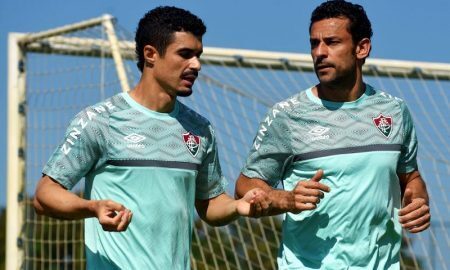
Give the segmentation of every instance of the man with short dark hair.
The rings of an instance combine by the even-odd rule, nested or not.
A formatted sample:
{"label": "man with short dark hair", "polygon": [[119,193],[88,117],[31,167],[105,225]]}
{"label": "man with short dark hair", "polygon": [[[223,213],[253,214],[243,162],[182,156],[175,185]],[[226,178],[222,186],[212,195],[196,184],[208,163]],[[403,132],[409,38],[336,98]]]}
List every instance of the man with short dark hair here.
{"label": "man with short dark hair", "polygon": [[[250,216],[255,202],[264,205],[264,192],[257,189],[251,190],[241,200],[234,200],[225,193],[226,183],[220,168],[214,131],[209,121],[177,100],[177,96],[189,96],[201,66],[199,58],[203,51],[202,38],[206,28],[201,19],[185,10],[173,7],[159,7],[150,11],[140,20],[136,33],[136,51],[138,58],[138,66],[142,74],[140,81],[132,91],[116,95],[79,113],[70,124],[63,142],[56,150],[43,170],[44,174],[37,187],[34,203],[37,213],[64,219],[85,219],[85,244],[88,269],[189,269],[191,239],[194,217],[194,204],[200,217],[211,225],[224,225],[240,216]],[[85,177],[85,200],[68,191],[83,177]]]}
{"label": "man with short dark hair", "polygon": [[[317,7],[312,14],[310,28],[310,43],[315,72],[319,80],[318,84],[274,106],[261,123],[259,131],[242,172],[236,184],[236,196],[242,196],[250,189],[258,187],[266,191],[272,203],[259,214],[268,215],[284,213],[282,244],[279,251],[278,265],[280,269],[399,269],[399,254],[403,228],[414,233],[425,230],[430,224],[430,216],[426,186],[419,173],[416,160],[417,141],[412,119],[405,102],[363,82],[362,67],[371,50],[371,24],[362,6],[337,0],[326,2]],[[285,190],[274,189],[281,180]],[[403,193],[403,209],[400,203]]]}

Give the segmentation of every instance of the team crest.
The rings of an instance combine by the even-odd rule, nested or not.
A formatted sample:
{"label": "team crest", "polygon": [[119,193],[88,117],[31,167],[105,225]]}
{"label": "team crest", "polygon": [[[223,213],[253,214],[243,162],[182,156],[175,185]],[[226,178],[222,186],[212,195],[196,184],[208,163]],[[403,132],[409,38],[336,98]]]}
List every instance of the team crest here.
{"label": "team crest", "polygon": [[379,131],[387,138],[390,136],[392,129],[393,124],[392,121],[392,117],[388,116],[383,116],[380,112],[380,114],[378,117],[374,118],[372,118],[373,122]]}
{"label": "team crest", "polygon": [[184,142],[188,150],[193,157],[194,157],[198,154],[200,147],[200,143],[201,141],[199,136],[194,135],[189,132],[185,133],[183,133],[182,136]]}

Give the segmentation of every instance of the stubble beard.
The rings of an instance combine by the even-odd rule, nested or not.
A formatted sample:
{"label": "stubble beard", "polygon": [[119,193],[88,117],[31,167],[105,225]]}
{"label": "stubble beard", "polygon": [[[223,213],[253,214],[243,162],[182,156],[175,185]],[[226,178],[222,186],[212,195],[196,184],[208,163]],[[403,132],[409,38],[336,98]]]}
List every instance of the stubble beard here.
{"label": "stubble beard", "polygon": [[333,67],[334,69],[333,74],[328,74],[327,73],[326,78],[321,79],[321,77],[317,71],[316,70],[316,75],[318,78],[321,85],[328,89],[331,89],[337,91],[346,91],[348,88],[353,86],[356,80],[356,70],[353,66],[347,70],[343,72],[338,73],[338,72],[335,67]]}
{"label": "stubble beard", "polygon": [[191,89],[186,90],[188,91],[177,91],[177,96],[180,97],[186,97],[190,96],[193,92],[193,90]]}

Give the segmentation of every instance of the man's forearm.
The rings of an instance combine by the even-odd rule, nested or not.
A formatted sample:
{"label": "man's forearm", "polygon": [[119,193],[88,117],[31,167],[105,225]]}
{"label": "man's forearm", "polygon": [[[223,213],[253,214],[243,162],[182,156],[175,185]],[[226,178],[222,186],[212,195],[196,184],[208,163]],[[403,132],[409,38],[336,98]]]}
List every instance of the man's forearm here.
{"label": "man's forearm", "polygon": [[276,215],[288,212],[295,208],[295,203],[293,197],[293,193],[288,191],[276,189],[272,189],[269,193],[268,191],[268,196],[272,203],[271,202],[271,207],[268,212],[267,214],[270,215]]}
{"label": "man's forearm", "polygon": [[85,200],[65,189],[55,182],[48,176],[44,176],[38,184],[35,195],[33,204],[37,213],[61,219],[81,219],[95,216],[95,201]]}
{"label": "man's forearm", "polygon": [[281,190],[275,189],[271,187],[265,182],[263,180],[257,179],[249,178],[241,174],[236,183],[235,194],[237,198],[241,198],[245,193],[254,188],[260,188],[267,193],[268,197],[271,202],[270,210],[266,211],[266,215],[275,215],[287,212],[293,209],[295,204],[292,192]]}
{"label": "man's forearm", "polygon": [[428,194],[425,183],[421,177],[417,177],[407,183],[405,189],[410,189],[413,191],[414,197],[418,197],[423,198],[428,202],[429,201]]}
{"label": "man's forearm", "polygon": [[402,188],[402,194],[404,194],[406,189],[410,189],[412,191],[413,197],[414,198],[422,198],[426,200],[428,202],[429,200],[426,185],[419,172],[420,171],[413,171],[413,172],[405,174],[399,174],[400,183]]}
{"label": "man's forearm", "polygon": [[223,193],[217,197],[209,200],[196,200],[196,208],[200,217],[206,222],[210,225],[215,226],[221,226],[229,223],[238,218],[239,214],[237,210],[237,201],[228,196],[227,194]]}
{"label": "man's forearm", "polygon": [[425,183],[421,177],[419,172],[417,170],[410,173],[403,174],[399,174],[399,177],[402,189],[403,196],[402,201],[402,207],[399,211],[399,221],[403,228],[412,233],[417,233],[426,230],[430,225],[431,216],[429,204],[429,199]]}

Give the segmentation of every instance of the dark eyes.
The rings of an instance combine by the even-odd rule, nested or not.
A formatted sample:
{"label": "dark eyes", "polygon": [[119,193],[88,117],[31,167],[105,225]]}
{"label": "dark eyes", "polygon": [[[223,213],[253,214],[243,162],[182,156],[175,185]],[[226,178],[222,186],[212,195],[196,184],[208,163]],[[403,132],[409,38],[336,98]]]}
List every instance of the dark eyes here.
{"label": "dark eyes", "polygon": [[[329,39],[325,39],[324,42],[325,44],[329,46],[332,45],[336,45],[340,43],[340,41],[338,40],[333,39],[327,40]],[[320,41],[316,40],[311,40],[310,43],[311,48],[316,48],[320,43]]]}
{"label": "dark eyes", "polygon": [[200,58],[201,53],[196,54],[194,51],[188,50],[183,50],[179,52],[179,54],[182,58],[187,59],[189,59],[195,57]]}
{"label": "dark eyes", "polygon": [[185,51],[181,51],[179,54],[182,58],[187,59],[191,58],[192,56],[192,52]]}

